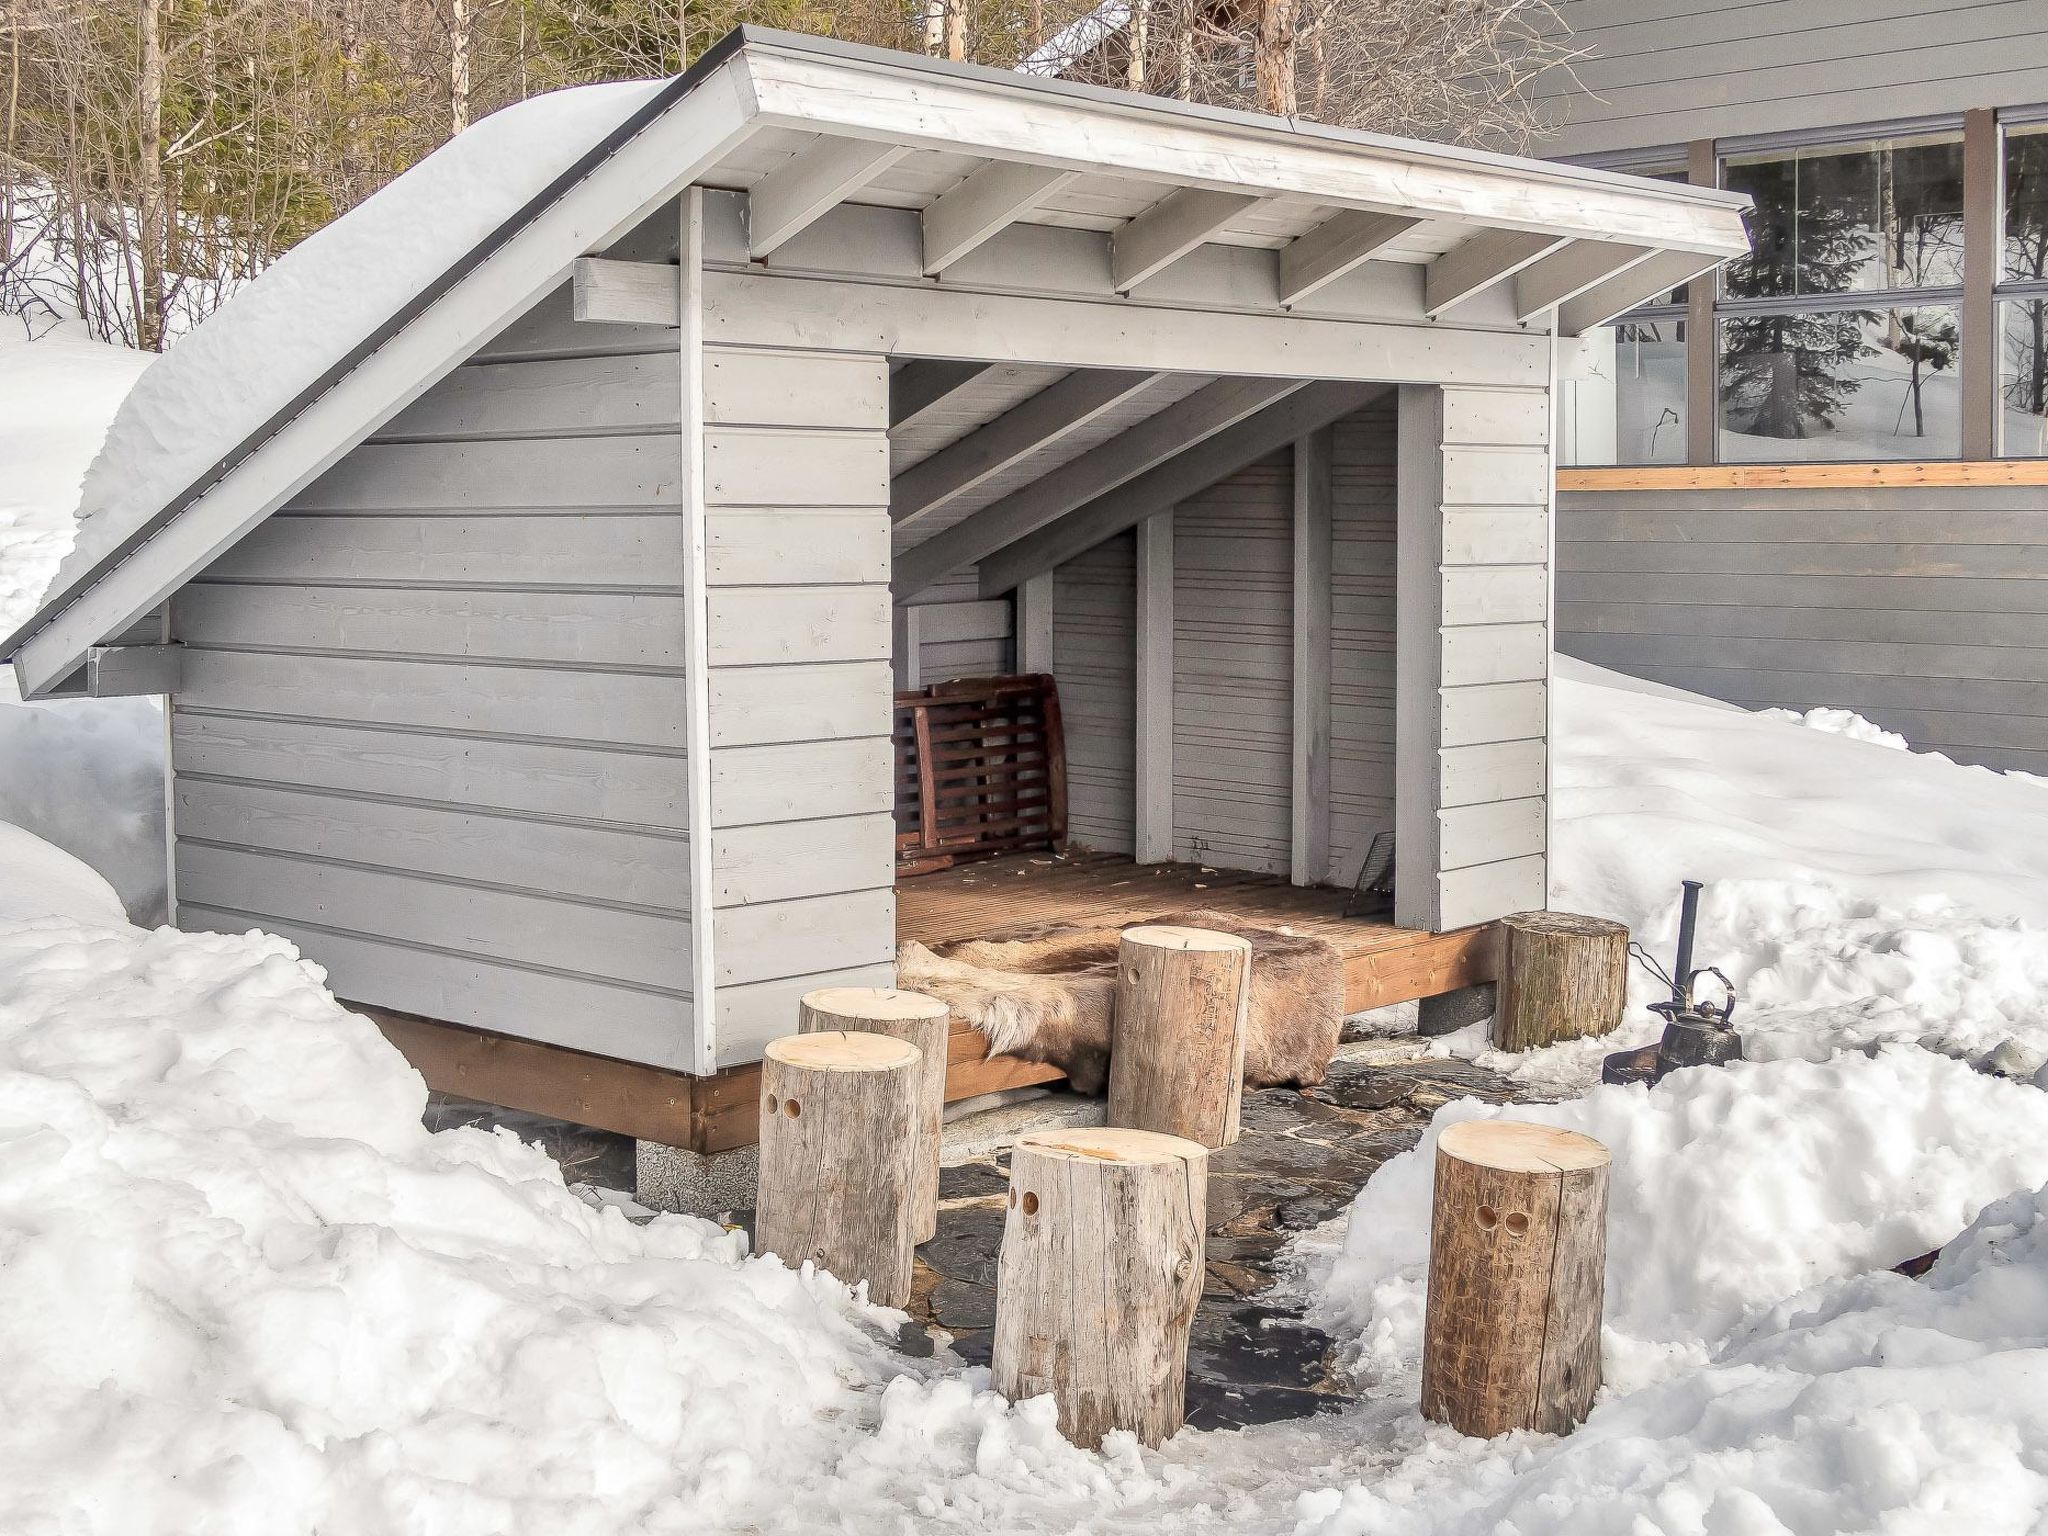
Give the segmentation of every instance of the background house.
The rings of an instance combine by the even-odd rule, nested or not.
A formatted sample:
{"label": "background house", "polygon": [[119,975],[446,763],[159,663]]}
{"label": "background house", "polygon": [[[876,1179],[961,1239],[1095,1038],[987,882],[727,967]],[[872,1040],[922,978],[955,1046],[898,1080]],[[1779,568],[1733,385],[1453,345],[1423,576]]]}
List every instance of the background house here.
{"label": "background house", "polygon": [[1843,0],[1643,5],[1632,0],[1568,0],[1561,11],[1587,53],[1574,84],[1559,73],[1534,82],[1560,132],[1544,152],[1588,164],[1745,191],[1755,199],[1755,253],[1606,327],[1561,395],[1557,644],[1566,653],[1750,706],[1848,706],[1924,747],[1995,767],[2048,771],[2048,130],[2048,3],[2020,0],[1946,7]]}

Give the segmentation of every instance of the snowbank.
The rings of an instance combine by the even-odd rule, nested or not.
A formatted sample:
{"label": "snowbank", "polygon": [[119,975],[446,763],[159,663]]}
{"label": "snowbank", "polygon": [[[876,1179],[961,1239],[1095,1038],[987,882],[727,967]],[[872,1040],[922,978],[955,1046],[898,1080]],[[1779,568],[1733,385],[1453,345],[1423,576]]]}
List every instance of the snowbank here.
{"label": "snowbank", "polygon": [[11,828],[0,839],[8,917],[31,905],[64,915],[0,925],[0,1463],[0,1529],[102,1531],[694,1531],[772,1506],[785,1466],[828,1464],[871,1393],[907,1366],[879,1342],[887,1321],[829,1279],[743,1258],[743,1237],[682,1217],[638,1227],[575,1196],[548,1157],[506,1135],[422,1129],[423,1084],[367,1021],[343,1011],[283,940],[134,930],[90,871]]}
{"label": "snowbank", "polygon": [[[163,715],[157,700],[144,698],[23,705],[10,670],[0,674],[0,821],[25,828],[83,859],[112,882],[135,920],[154,923],[164,916],[166,892],[163,803]],[[73,540],[80,482],[115,410],[151,362],[150,355],[82,338],[67,324],[43,331],[32,340],[9,318],[0,322],[0,636],[28,620]]]}
{"label": "snowbank", "polygon": [[1357,1198],[1320,1302],[1325,1324],[1361,1338],[1361,1362],[1373,1378],[1399,1382],[1418,1369],[1435,1142],[1445,1127],[1465,1120],[1503,1117],[1560,1126],[1593,1136],[1612,1150],[1604,1354],[1609,1385],[1627,1392],[1707,1355],[1756,1314],[1819,1281],[1895,1265],[1939,1246],[2008,1192],[2048,1183],[2048,1093],[1976,1072],[1959,1062],[1914,1047],[1892,1046],[1869,1058],[1753,1063],[1676,1073],[1656,1089],[1604,1087],[1564,1104],[1492,1106],[1466,1099],[1440,1109],[1421,1145],[1384,1165]]}
{"label": "snowbank", "polygon": [[78,544],[63,573],[75,577],[348,355],[381,325],[661,89],[661,81],[574,88],[514,104],[478,122],[362,204],[299,243],[172,348],[124,402],[84,483]]}
{"label": "snowbank", "polygon": [[1407,1448],[1371,1482],[1304,1493],[1297,1502],[1298,1536],[1678,1536],[1789,1536],[1790,1532],[2020,1533],[2040,1530],[2048,1502],[2048,1190],[2010,1197],[1987,1209],[1920,1282],[1881,1272],[1837,1281],[1790,1300],[1719,1350],[1714,1360],[1653,1388],[1605,1402],[1567,1439],[1510,1436],[1484,1445],[1409,1424],[1392,1429]]}

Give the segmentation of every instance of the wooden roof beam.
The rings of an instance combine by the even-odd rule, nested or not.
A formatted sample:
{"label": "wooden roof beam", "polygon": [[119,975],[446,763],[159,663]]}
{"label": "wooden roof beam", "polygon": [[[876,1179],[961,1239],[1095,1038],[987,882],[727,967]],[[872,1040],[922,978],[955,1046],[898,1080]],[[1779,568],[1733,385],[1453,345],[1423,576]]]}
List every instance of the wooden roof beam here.
{"label": "wooden roof beam", "polygon": [[1425,276],[1425,313],[1433,318],[1510,278],[1567,242],[1565,237],[1506,229],[1482,230],[1432,261]]}
{"label": "wooden roof beam", "polygon": [[984,597],[999,596],[1287,446],[1351,414],[1390,391],[1394,385],[1374,382],[1327,381],[1310,383],[981,560],[980,589]]}
{"label": "wooden roof beam", "polygon": [[1290,242],[1280,253],[1279,303],[1290,307],[1377,255],[1424,221],[1419,218],[1346,209]]}
{"label": "wooden roof beam", "polygon": [[997,160],[988,162],[926,208],[921,215],[924,275],[933,276],[966,255],[1076,179],[1079,173],[1056,167]]}
{"label": "wooden roof beam", "polygon": [[1113,284],[1118,292],[1126,293],[1221,232],[1248,209],[1263,200],[1259,195],[1184,187],[1168,195],[1113,232],[1109,241]]}
{"label": "wooden roof beam", "polygon": [[1569,299],[1559,308],[1557,334],[1576,336],[1605,323],[1710,270],[1719,262],[1695,252],[1662,251]]}
{"label": "wooden roof beam", "polygon": [[1223,378],[1123,431],[1118,435],[898,555],[891,589],[900,602],[945,576],[977,562],[1305,386],[1307,379]]}
{"label": "wooden roof beam", "polygon": [[1517,321],[1525,322],[1573,298],[1604,281],[1642,263],[1654,254],[1652,247],[1578,239],[1527,266],[1514,280],[1514,310]]}
{"label": "wooden roof beam", "polygon": [[912,360],[895,369],[890,376],[890,433],[894,435],[916,426],[929,414],[936,411],[995,365],[987,363],[946,359]]}
{"label": "wooden roof beam", "polygon": [[891,517],[896,527],[907,526],[1007,469],[1039,453],[1150,387],[1160,375],[1141,371],[1113,370],[1077,370],[975,431],[908,468],[891,483]]}
{"label": "wooden roof beam", "polygon": [[750,257],[759,262],[910,153],[907,145],[870,140],[823,136],[754,185],[749,195]]}

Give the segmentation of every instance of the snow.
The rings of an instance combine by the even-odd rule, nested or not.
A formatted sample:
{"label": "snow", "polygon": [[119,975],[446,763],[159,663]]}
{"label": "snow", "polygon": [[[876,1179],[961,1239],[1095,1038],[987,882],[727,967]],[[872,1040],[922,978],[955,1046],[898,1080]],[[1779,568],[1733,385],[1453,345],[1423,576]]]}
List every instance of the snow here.
{"label": "snow", "polygon": [[[25,828],[80,857],[113,882],[133,918],[153,923],[164,915],[166,891],[162,790],[163,714],[155,698],[23,704],[11,670],[0,676],[0,821]],[[88,339],[72,323],[26,329],[19,317],[0,319],[0,637],[15,631],[32,613],[71,545],[80,482],[117,407],[150,365],[152,355]]]}
{"label": "snow", "polygon": [[122,405],[84,482],[78,545],[64,570],[67,579],[81,573],[133,529],[199,478],[365,341],[385,322],[660,90],[662,81],[572,88],[520,102],[483,119],[345,215],[314,233],[241,289],[202,325],[175,343]]}
{"label": "snow", "polygon": [[1375,1175],[1351,1209],[1342,1249],[1321,1285],[1320,1318],[1361,1339],[1361,1360],[1372,1379],[1401,1380],[1419,1366],[1431,1186],[1437,1137],[1451,1123],[1503,1117],[1554,1125],[1588,1134],[1612,1150],[1604,1359],[1609,1385],[1630,1392],[1697,1363],[1775,1302],[1831,1277],[1893,1266],[1942,1245],[1987,1205],[2013,1190],[2048,1183],[2048,1092],[1977,1073],[1963,1063],[1914,1047],[1890,1046],[1872,1058],[1843,1054],[1823,1063],[1791,1060],[1676,1073],[1658,1088],[1601,1086],[1566,1104],[1500,1106],[1465,1099],[1440,1109],[1420,1147],[1394,1158]]}

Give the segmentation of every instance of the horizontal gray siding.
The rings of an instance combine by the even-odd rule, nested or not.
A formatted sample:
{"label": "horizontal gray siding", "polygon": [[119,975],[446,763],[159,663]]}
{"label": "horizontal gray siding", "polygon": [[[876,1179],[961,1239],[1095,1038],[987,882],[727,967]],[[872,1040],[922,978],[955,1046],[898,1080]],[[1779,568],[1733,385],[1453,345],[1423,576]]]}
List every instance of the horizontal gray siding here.
{"label": "horizontal gray siding", "polygon": [[[295,939],[347,999],[671,1066],[685,1062],[690,1028],[688,819],[685,777],[679,368],[673,332],[607,334],[614,356],[535,355],[460,368],[223,556],[173,601],[172,633],[187,646],[185,685],[173,709],[174,822],[179,919],[186,927],[265,928]],[[531,318],[495,345],[513,353]]]}
{"label": "horizontal gray siding", "polygon": [[1008,674],[1014,670],[1013,606],[1009,598],[983,599],[979,593],[978,567],[969,566],[923,589],[901,607],[916,608],[917,658],[915,681],[922,686],[959,678]]}
{"label": "horizontal gray siding", "polygon": [[1575,493],[1560,496],[1558,602],[1559,646],[1566,654],[1749,707],[1848,707],[1921,747],[1987,766],[2048,773],[2048,507],[2034,488]]}
{"label": "horizontal gray siding", "polygon": [[1562,72],[1534,83],[1531,93],[1563,131],[1541,149],[1546,154],[1575,155],[1753,133],[1816,128],[2048,100],[2048,16],[2039,0],[1969,0],[1943,7],[1916,0],[1569,0],[1560,11],[1587,57],[1575,65],[1576,84]]}
{"label": "horizontal gray siding", "polygon": [[1127,532],[1056,568],[1054,583],[1054,669],[1059,688],[1068,762],[1070,835],[1078,844],[1128,855],[1134,847],[1135,693],[1135,535]]}

